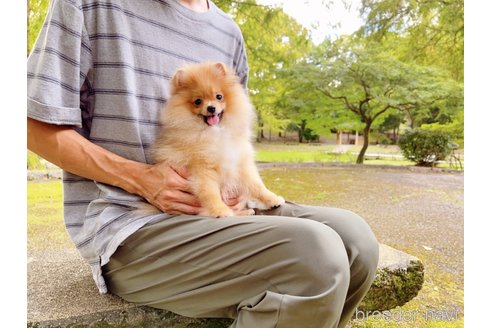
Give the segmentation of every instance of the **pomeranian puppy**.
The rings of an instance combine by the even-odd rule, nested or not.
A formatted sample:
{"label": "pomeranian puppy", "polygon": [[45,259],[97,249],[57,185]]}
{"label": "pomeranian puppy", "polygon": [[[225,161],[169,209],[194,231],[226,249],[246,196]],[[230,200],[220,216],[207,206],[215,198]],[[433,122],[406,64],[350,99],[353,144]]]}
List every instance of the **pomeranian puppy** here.
{"label": "pomeranian puppy", "polygon": [[[199,200],[205,211],[199,215],[218,217],[255,214],[252,208],[267,209],[278,207],[285,202],[283,198],[268,190],[262,181],[254,161],[254,151],[251,142],[252,125],[254,117],[254,110],[244,89],[239,82],[239,78],[223,63],[188,64],[177,71],[171,81],[171,94],[161,114],[162,129],[152,149],[153,160],[158,163],[165,162],[174,167],[185,167],[190,174],[190,182],[193,193]],[[245,200],[243,210],[235,212],[225,204],[223,200],[240,194]]]}

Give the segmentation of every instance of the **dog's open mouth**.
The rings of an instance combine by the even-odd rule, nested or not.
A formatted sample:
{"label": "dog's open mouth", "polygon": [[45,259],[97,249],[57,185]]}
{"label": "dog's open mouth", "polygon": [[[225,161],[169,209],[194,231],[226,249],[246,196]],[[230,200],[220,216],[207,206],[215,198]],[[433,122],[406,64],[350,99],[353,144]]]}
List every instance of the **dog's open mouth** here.
{"label": "dog's open mouth", "polygon": [[210,126],[218,125],[220,122],[222,118],[223,114],[223,112],[220,112],[222,113],[205,116],[203,116],[203,118],[204,122]]}

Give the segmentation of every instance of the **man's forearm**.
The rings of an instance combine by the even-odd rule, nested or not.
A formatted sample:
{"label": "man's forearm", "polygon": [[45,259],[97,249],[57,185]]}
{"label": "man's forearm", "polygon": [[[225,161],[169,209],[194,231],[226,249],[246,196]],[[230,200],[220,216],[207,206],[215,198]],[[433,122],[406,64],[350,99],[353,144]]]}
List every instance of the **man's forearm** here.
{"label": "man's forearm", "polygon": [[140,194],[138,177],[149,165],[129,160],[115,154],[87,140],[71,128],[66,126],[59,126],[45,123],[28,118],[27,121],[28,145],[28,149],[65,170],[77,175],[93,180],[119,187],[131,193]]}

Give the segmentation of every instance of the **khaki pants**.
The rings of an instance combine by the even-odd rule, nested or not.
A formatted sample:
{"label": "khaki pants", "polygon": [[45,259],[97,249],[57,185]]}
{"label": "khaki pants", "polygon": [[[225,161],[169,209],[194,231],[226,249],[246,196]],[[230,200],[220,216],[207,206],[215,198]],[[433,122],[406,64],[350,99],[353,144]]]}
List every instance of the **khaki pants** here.
{"label": "khaki pants", "polygon": [[232,327],[241,328],[292,328],[343,327],[350,319],[374,279],[378,260],[378,243],[367,223],[354,213],[342,209],[306,206],[287,203],[280,208],[251,217],[235,217],[219,219],[185,215],[168,218],[145,226],[127,239],[117,250],[103,270],[110,291],[130,302],[168,310],[189,317],[224,317],[235,318]]}

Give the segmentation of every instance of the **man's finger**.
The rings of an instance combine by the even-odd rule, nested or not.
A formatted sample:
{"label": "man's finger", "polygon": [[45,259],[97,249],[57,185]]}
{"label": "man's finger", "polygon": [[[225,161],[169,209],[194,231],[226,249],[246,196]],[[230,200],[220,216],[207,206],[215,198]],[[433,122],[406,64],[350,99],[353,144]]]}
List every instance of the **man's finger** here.
{"label": "man's finger", "polygon": [[175,214],[196,215],[200,213],[201,209],[201,207],[195,207],[180,203],[173,203],[171,209],[167,210],[166,213],[173,214]]}
{"label": "man's finger", "polygon": [[190,193],[193,191],[191,187],[190,183],[188,179],[190,176],[188,171],[184,168],[177,168],[171,167],[172,170],[176,173],[172,178],[170,181],[172,186],[179,190]]}
{"label": "man's finger", "polygon": [[177,167],[171,166],[171,170],[172,169],[180,176],[185,179],[187,179],[191,176],[185,167]]}
{"label": "man's finger", "polygon": [[177,191],[174,198],[175,202],[183,204],[194,207],[200,207],[201,205],[197,197],[189,193],[180,191]]}

